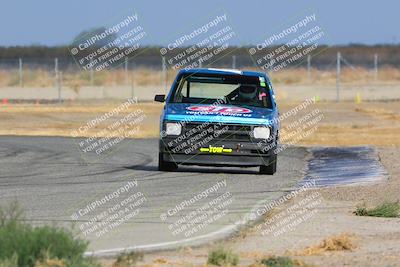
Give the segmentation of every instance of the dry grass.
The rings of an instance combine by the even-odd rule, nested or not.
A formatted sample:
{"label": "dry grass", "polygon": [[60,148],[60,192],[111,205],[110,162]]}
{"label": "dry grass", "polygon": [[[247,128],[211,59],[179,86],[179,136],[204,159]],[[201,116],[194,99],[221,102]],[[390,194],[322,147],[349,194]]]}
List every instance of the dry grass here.
{"label": "dry grass", "polygon": [[342,234],[324,239],[321,243],[315,246],[310,246],[303,250],[298,252],[292,253],[289,252],[289,254],[293,254],[298,256],[302,256],[319,255],[326,253],[324,252],[345,251],[350,251],[354,250],[357,246],[355,244],[355,240],[354,242],[355,237],[354,235],[345,233],[342,233]]}
{"label": "dry grass", "polygon": [[65,260],[62,260],[55,258],[56,259],[46,258],[45,259],[38,261],[35,263],[35,267],[67,267]]}
{"label": "dry grass", "polygon": [[158,258],[154,260],[153,263],[158,264],[167,264],[168,262],[169,261],[163,258]]}
{"label": "dry grass", "polygon": [[[66,105],[62,106],[52,105],[35,105],[27,104],[25,105],[0,105],[0,113],[38,113],[42,113],[46,114],[53,113],[67,114],[72,113],[91,113],[95,114],[100,113],[104,113],[108,112],[118,105],[113,104],[95,105],[78,105],[80,104],[72,105]],[[136,104],[129,107],[125,109],[120,111],[120,113],[129,113],[138,109],[142,109],[146,111],[146,114],[160,114],[162,109],[162,105],[155,103],[146,103],[144,104]]]}
{"label": "dry grass", "polygon": [[[343,146],[366,145],[389,146],[400,146],[400,124],[394,123],[393,119],[400,111],[398,103],[390,103],[371,102],[357,106],[351,103],[341,103],[334,106],[330,103],[321,103],[316,105],[326,117],[318,125],[317,130],[308,136],[296,142],[297,145],[316,145]],[[28,105],[14,104],[0,105],[0,135],[63,136],[71,136],[71,132],[85,124],[90,120],[109,111],[118,105],[117,103],[91,104],[77,104],[64,105]],[[131,137],[140,138],[159,137],[159,116],[163,106],[155,103],[141,103],[133,106],[122,112],[118,118],[137,109],[143,110],[146,118],[140,125],[140,130]],[[108,127],[106,123],[86,132],[85,138],[100,132],[102,128]],[[280,102],[280,108],[282,113],[294,107],[297,103],[286,103]],[[290,121],[282,121],[282,127],[286,126]],[[299,115],[292,119],[299,118],[303,115]],[[355,115],[357,119],[350,117]]]}
{"label": "dry grass", "polygon": [[[304,68],[295,68],[293,69],[286,69],[282,71],[275,72],[271,75],[273,84],[289,84],[304,85],[308,84],[319,85],[332,85],[336,83],[336,70],[331,70],[325,71],[312,69],[310,78],[308,78],[307,70]],[[362,85],[369,84],[374,81],[374,74],[371,70],[363,68],[348,68],[344,67],[341,72],[341,83]],[[396,68],[383,68],[378,71],[377,82],[395,82],[400,80],[400,69]]]}
{"label": "dry grass", "polygon": [[[151,85],[153,84],[160,85],[163,81],[162,71],[158,70],[140,68],[133,71],[129,71],[127,77],[124,70],[120,69],[111,70],[98,72],[94,72],[93,77],[93,81],[91,81],[90,73],[86,71],[67,71],[61,73],[61,81],[64,86],[69,87],[76,91],[79,91],[81,87],[93,85],[94,86],[111,86],[130,85],[133,83],[136,85]],[[49,71],[42,69],[24,69],[23,74],[23,87],[49,87],[54,86],[55,80],[55,76],[54,71]],[[0,87],[14,86],[19,88],[19,75],[17,70],[0,70]],[[168,83],[172,83],[172,82],[176,74],[176,72],[170,69],[167,74]]]}
{"label": "dry grass", "polygon": [[[396,123],[400,116],[400,105],[396,102],[384,103],[386,102],[368,102],[358,105],[350,102],[344,103],[335,103],[327,102],[317,104],[311,109],[318,108],[324,117],[320,122],[316,124],[317,128],[315,132],[296,142],[296,144],[305,145],[347,146],[371,145],[380,146],[400,146],[400,124]],[[288,105],[279,103],[282,113],[292,108],[296,105],[292,103]],[[293,119],[300,118],[306,114],[306,113],[295,116],[282,123],[282,128],[289,124]]]}
{"label": "dry grass", "polygon": [[400,120],[400,114],[396,114],[395,112],[381,108],[356,108],[355,111],[371,115],[376,117],[380,119],[393,120]]}
{"label": "dry grass", "polygon": [[[98,86],[108,86],[129,85],[134,82],[137,85],[149,85],[156,84],[158,85],[163,83],[163,75],[161,70],[139,68],[134,71],[129,71],[127,78],[125,72],[121,69],[108,70],[94,73],[93,78],[93,85]],[[309,80],[306,68],[289,68],[281,71],[275,72],[271,75],[273,84],[285,84],[289,85],[294,84],[298,85],[309,84],[322,84],[326,85],[335,84],[336,80],[336,70],[325,71],[313,69]],[[23,80],[23,85],[29,87],[47,87],[54,86],[55,79],[54,71],[50,71],[42,69],[24,69]],[[370,69],[360,68],[350,69],[352,68],[342,68],[341,81],[347,83],[369,84],[374,78],[374,74]],[[86,71],[66,71],[62,73],[62,84],[77,91],[83,86],[87,86],[91,85],[90,73]],[[17,70],[0,70],[0,87],[13,86],[19,86],[19,78]],[[393,82],[400,81],[400,69],[396,68],[380,68],[378,78],[378,82]],[[170,84],[176,75],[176,71],[170,69],[167,73],[167,83]],[[246,67],[242,69],[256,70],[260,72],[260,69],[253,67]]]}
{"label": "dry grass", "polygon": [[140,252],[131,252],[129,253],[123,253],[118,256],[116,260],[113,264],[112,267],[132,267],[137,266],[137,264],[138,262],[143,260],[144,254]]}
{"label": "dry grass", "polygon": [[355,124],[351,126],[336,124],[324,124],[318,126],[317,130],[312,134],[301,140],[296,144],[305,145],[315,145],[338,146],[361,146],[365,145],[386,146],[400,146],[400,126],[392,125],[394,126],[377,126],[361,125]]}
{"label": "dry grass", "polygon": [[[81,105],[80,104],[67,106],[39,105],[0,105],[0,135],[18,135],[41,136],[62,136],[71,137],[71,133],[91,120],[108,112],[117,106],[116,104],[94,105]],[[157,137],[159,133],[158,124],[158,119],[163,105],[149,103],[147,104],[136,104],[127,108],[114,117],[117,119],[121,119],[129,113],[139,110],[143,110],[145,117],[144,121],[139,126],[138,131],[127,133],[127,137],[136,138],[144,138]],[[115,119],[111,119],[99,124],[82,134],[81,137],[88,137],[97,135],[109,126]],[[105,133],[110,134],[109,130]]]}

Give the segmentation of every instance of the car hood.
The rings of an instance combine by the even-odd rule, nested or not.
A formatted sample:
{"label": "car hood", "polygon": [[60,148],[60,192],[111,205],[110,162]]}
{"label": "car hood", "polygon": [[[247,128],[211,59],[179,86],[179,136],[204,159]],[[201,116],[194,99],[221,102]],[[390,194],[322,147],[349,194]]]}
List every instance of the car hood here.
{"label": "car hood", "polygon": [[225,105],[195,104],[175,103],[170,103],[165,106],[164,119],[171,121],[200,122],[221,122],[228,123],[251,124],[262,125],[271,124],[271,120],[274,118],[273,110],[265,108],[247,106]]}

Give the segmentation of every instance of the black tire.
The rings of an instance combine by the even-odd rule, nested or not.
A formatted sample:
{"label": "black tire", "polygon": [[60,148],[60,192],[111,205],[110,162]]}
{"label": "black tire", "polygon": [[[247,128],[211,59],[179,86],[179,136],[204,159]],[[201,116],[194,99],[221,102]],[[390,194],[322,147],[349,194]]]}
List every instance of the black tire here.
{"label": "black tire", "polygon": [[173,171],[177,169],[178,167],[178,165],[176,163],[172,162],[168,162],[163,160],[163,156],[162,153],[159,153],[158,168],[159,171]]}
{"label": "black tire", "polygon": [[262,174],[272,175],[276,172],[277,162],[277,155],[275,154],[272,155],[270,159],[268,165],[264,165],[260,166],[259,173]]}

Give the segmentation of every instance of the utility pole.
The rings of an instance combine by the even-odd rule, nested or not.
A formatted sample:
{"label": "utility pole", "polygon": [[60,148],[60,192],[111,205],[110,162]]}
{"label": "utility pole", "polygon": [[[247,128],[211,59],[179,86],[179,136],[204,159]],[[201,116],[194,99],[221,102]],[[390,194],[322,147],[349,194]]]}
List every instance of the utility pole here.
{"label": "utility pole", "polygon": [[236,55],[232,55],[232,69],[236,69]]}
{"label": "utility pole", "polygon": [[340,80],[341,64],[340,66],[341,60],[341,53],[339,52],[337,52],[337,63],[336,80],[336,99],[338,103],[340,101],[340,97],[339,93],[340,89]]}
{"label": "utility pole", "polygon": [[309,54],[307,57],[307,75],[309,82],[311,79],[311,57]]}

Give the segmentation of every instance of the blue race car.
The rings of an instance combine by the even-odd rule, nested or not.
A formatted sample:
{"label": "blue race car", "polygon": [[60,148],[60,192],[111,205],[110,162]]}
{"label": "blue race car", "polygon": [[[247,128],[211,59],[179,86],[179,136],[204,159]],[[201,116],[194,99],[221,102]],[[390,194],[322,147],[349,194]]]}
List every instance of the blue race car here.
{"label": "blue race car", "polygon": [[266,74],[261,72],[217,69],[190,69],[179,71],[168,95],[156,95],[154,100],[160,102],[166,102],[160,121],[159,159],[158,168],[162,171],[172,171],[182,165],[231,166],[250,167],[259,166],[260,173],[272,175],[276,172],[277,159],[276,150],[279,137],[279,126],[278,111],[271,82]]}

